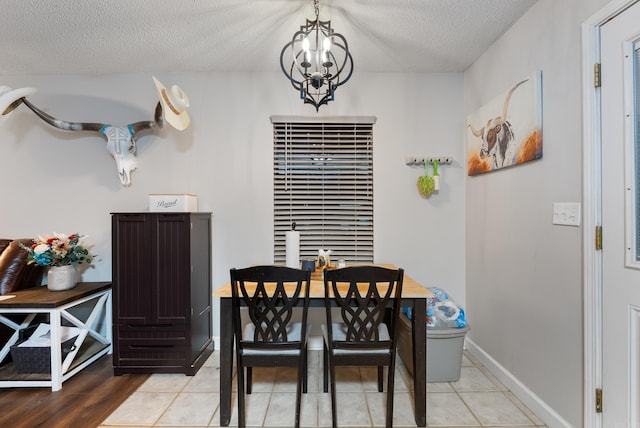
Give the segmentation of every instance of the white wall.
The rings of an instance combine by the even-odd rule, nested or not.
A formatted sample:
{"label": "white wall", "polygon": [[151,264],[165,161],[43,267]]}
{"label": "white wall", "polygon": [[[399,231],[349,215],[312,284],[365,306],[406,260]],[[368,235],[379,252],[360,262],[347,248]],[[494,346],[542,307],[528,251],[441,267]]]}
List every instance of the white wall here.
{"label": "white wall", "polygon": [[467,115],[535,70],[542,70],[543,106],[543,158],[535,162],[466,179],[466,301],[472,330],[468,336],[478,348],[485,352],[557,413],[560,419],[575,427],[582,426],[582,345],[582,227],[555,226],[551,224],[553,202],[582,202],[582,173],[581,24],[608,0],[541,0],[465,72],[464,110]]}
{"label": "white wall", "polygon": [[[190,97],[192,126],[182,133],[167,126],[160,135],[142,136],[138,143],[139,168],[132,174],[132,187],[122,188],[103,138],[93,133],[61,131],[46,124],[23,106],[0,120],[0,148],[4,165],[0,170],[0,237],[31,237],[53,231],[86,233],[97,257],[94,268],[85,271],[83,280],[111,280],[110,212],[146,211],[148,193],[198,193],[200,210],[214,212],[214,289],[226,282],[229,268],[273,261],[272,153],[272,127],[269,115],[294,114],[316,116],[315,109],[302,103],[286,78],[279,73],[179,73],[157,75],[165,85],[179,84]],[[462,130],[464,124],[462,74],[371,74],[355,72],[351,80],[337,91],[336,100],[320,109],[320,115],[374,115],[374,170],[375,260],[405,267],[406,273],[427,286],[436,285],[446,288],[454,297],[464,304],[464,173]],[[36,106],[62,120],[122,124],[151,119],[157,98],[150,74],[128,74],[91,76],[0,76],[0,83],[12,87],[33,86],[39,89],[30,99]],[[405,166],[404,157],[409,155],[454,157],[454,165],[441,167],[442,190],[427,200],[420,197],[415,184],[424,169]],[[215,318],[214,334],[219,334]]]}

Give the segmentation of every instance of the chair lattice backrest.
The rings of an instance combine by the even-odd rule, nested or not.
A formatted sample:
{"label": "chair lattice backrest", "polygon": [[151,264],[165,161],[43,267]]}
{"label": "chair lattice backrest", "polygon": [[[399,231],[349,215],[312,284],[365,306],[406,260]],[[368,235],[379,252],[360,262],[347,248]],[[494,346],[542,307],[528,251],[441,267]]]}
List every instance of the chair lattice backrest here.
{"label": "chair lattice backrest", "polygon": [[[301,306],[299,300],[304,298],[302,316],[302,332],[306,332],[307,324],[307,313],[309,293],[310,272],[281,266],[256,266],[243,269],[230,269],[232,290],[234,331],[236,335],[236,339],[241,348],[274,349],[301,349],[300,339],[289,340],[289,326],[293,316],[294,307]],[[253,341],[242,341],[241,307],[246,307],[250,321],[253,325]]]}
{"label": "chair lattice backrest", "polygon": [[[355,348],[383,348],[392,346],[392,341],[400,307],[400,298],[402,290],[403,269],[391,269],[375,266],[356,266],[326,271],[324,275],[325,287],[325,306],[327,310],[327,325],[329,336],[334,348],[350,349]],[[337,340],[337,336],[333,330],[332,312],[331,307],[339,307],[344,333],[344,340]],[[390,337],[380,337],[381,327],[385,323]],[[388,309],[391,315],[389,318]]]}

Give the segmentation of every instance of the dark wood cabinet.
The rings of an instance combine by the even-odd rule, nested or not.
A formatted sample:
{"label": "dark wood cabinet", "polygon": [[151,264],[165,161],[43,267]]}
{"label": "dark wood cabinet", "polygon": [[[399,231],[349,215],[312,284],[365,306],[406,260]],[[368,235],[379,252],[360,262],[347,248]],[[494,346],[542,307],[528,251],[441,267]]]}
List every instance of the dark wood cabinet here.
{"label": "dark wood cabinet", "polygon": [[213,350],[212,335],[211,282],[211,213],[112,213],[113,361],[115,374],[136,373],[183,373],[193,376]]}

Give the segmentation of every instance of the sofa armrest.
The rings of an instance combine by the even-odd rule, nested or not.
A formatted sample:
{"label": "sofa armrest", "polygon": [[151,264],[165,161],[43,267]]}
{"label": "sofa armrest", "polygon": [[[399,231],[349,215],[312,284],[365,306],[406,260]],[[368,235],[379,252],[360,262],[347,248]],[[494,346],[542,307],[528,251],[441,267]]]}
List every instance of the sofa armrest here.
{"label": "sofa armrest", "polygon": [[19,240],[12,240],[5,246],[7,240],[0,240],[0,249],[4,248],[0,254],[0,295],[9,293],[23,289],[41,285],[44,269],[42,266],[27,263],[28,252],[19,246],[19,241],[28,246],[33,242],[29,239],[21,239]]}

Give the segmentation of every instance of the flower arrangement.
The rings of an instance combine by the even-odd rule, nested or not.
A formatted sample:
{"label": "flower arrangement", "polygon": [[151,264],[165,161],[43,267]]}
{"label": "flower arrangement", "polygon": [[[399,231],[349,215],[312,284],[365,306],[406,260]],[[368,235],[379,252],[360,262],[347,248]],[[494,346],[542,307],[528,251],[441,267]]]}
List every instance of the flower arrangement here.
{"label": "flower arrangement", "polygon": [[84,263],[91,264],[93,256],[81,243],[85,236],[77,234],[68,235],[53,232],[52,236],[43,237],[39,236],[33,240],[31,247],[21,246],[28,251],[27,261],[31,264],[35,263],[42,266],[58,266],[75,265]]}

